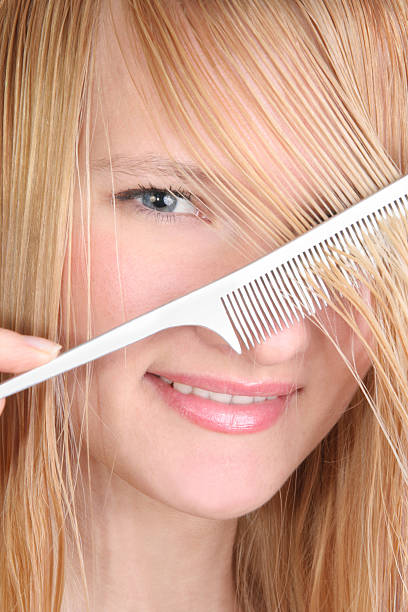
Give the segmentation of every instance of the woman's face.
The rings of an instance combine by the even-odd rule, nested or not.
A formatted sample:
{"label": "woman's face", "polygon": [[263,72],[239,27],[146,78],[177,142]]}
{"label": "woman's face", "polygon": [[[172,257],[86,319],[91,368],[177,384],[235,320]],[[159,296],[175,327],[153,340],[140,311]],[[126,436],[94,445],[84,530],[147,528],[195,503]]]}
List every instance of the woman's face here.
{"label": "woman's face", "polygon": [[[218,336],[207,328],[190,326],[167,329],[95,361],[90,390],[89,425],[89,448],[94,467],[109,475],[111,471],[138,491],[172,508],[198,516],[213,518],[233,518],[257,508],[273,496],[294,470],[339,420],[356,389],[356,383],[330,340],[311,322],[305,319],[239,356]],[[116,214],[111,196],[143,186],[180,190],[180,180],[172,173],[167,176],[147,163],[153,156],[167,158],[166,150],[156,135],[152,117],[160,111],[153,98],[147,115],[112,37],[97,49],[98,68],[102,76],[100,101],[92,107],[91,174],[91,208],[89,226],[78,183],[75,200],[70,299],[72,304],[71,342],[78,344],[86,340],[88,307],[86,251],[89,231],[89,259],[92,337],[225,275],[256,258],[242,241],[235,250],[229,245],[226,226],[207,223],[193,214],[195,206],[179,198],[175,212],[153,214],[148,195],[116,200]],[[300,389],[288,398],[281,416],[270,426],[229,433],[208,428],[183,416],[166,400],[148,373],[162,374],[179,382],[191,376],[211,391],[212,386],[201,377],[252,384],[289,383]],[[366,373],[370,364],[361,345],[338,316],[327,308],[323,316],[335,330],[343,352],[351,360],[353,355],[360,377]],[[180,161],[189,161],[182,134],[176,136],[163,119],[160,125],[168,149]],[[79,381],[71,413],[78,436],[83,416],[82,394],[85,367],[68,374]],[[63,295],[68,296],[68,259],[64,268]],[[81,143],[81,179],[85,176],[85,142]],[[114,176],[101,160],[110,156],[115,160]],[[135,167],[121,168],[120,158],[136,159]],[[193,403],[195,395],[184,395],[185,401]],[[139,67],[138,84],[143,83],[143,71]],[[207,399],[212,412],[217,403]],[[360,329],[368,335],[363,320]]]}

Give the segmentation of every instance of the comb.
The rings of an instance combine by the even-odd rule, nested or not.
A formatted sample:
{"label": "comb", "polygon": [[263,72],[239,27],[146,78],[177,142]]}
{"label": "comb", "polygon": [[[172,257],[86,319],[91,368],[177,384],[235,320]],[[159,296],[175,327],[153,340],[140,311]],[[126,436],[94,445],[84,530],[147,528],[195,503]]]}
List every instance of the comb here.
{"label": "comb", "polygon": [[319,225],[269,254],[215,281],[137,317],[60,355],[51,362],[14,377],[0,385],[0,398],[6,397],[117,350],[167,328],[190,325],[206,327],[221,336],[237,353],[241,354],[241,343],[248,349],[286,328],[307,315],[311,316],[327,304],[325,300],[319,300],[312,283],[305,283],[305,274],[320,286],[324,294],[329,297],[328,289],[320,275],[312,270],[320,263],[330,268],[336,261],[347,282],[354,286],[355,282],[346,270],[340,252],[349,253],[349,247],[357,247],[364,255],[369,256],[364,247],[364,235],[380,232],[378,223],[392,217],[401,217],[406,215],[408,203],[408,179],[407,175]]}

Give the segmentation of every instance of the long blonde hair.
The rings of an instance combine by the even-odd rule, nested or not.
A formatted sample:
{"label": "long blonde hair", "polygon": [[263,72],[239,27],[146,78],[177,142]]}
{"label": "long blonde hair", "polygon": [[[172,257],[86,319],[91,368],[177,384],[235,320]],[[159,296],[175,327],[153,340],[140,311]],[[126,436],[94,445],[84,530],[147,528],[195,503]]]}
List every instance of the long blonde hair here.
{"label": "long blonde hair", "polygon": [[[129,31],[150,75],[152,88],[170,122],[217,188],[207,194],[217,215],[227,219],[237,235],[251,222],[251,232],[243,234],[260,255],[300,234],[333,212],[344,209],[408,172],[408,10],[404,0],[269,0],[129,0],[122,5],[129,13]],[[233,557],[237,599],[244,612],[407,609],[407,468],[408,274],[407,223],[402,219],[384,226],[381,236],[367,239],[367,248],[377,265],[357,252],[351,254],[362,273],[358,280],[371,291],[371,305],[347,284],[336,266],[322,273],[333,292],[332,307],[361,335],[351,309],[334,296],[340,293],[368,322],[374,341],[367,347],[373,364],[342,418],[266,505],[239,518]],[[94,69],[94,51],[101,9],[100,0],[8,0],[0,5],[1,127],[1,327],[59,340],[61,333],[61,282],[63,265],[71,243],[73,195],[79,138],[86,121]],[[81,562],[81,545],[75,505],[75,454],[65,380],[63,375],[10,398],[0,421],[0,497],[2,505],[0,539],[0,599],[4,610],[61,610],[68,551],[74,543]],[[280,171],[278,180],[266,172],[237,120],[241,114]],[[285,168],[269,144],[278,141],[296,162],[296,170]],[[229,174],[218,156],[210,153],[200,135],[200,128],[238,173]],[[296,203],[282,187],[284,181],[298,196]],[[234,108],[228,125],[224,124],[227,104]],[[313,152],[314,165],[304,154],[304,148]],[[284,219],[274,211],[285,210]]]}

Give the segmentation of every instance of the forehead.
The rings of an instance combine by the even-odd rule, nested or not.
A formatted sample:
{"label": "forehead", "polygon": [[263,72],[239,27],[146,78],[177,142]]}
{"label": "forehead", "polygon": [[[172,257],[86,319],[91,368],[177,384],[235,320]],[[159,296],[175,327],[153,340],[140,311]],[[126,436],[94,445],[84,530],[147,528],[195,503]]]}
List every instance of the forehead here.
{"label": "forehead", "polygon": [[[116,129],[108,135],[122,147],[125,141],[130,147],[146,147],[153,151],[162,146],[161,134],[171,146],[176,158],[182,158],[184,152],[183,135],[173,125],[157,94],[157,88],[166,89],[169,94],[175,85],[170,73],[168,82],[163,80],[154,87],[145,59],[135,44],[134,35],[129,25],[131,16],[125,3],[115,1],[109,11],[105,3],[96,52],[99,80],[99,109],[110,126]],[[260,159],[268,157],[272,159],[271,148],[289,170],[295,171],[297,164],[289,154],[283,140],[289,140],[306,155],[306,143],[300,142],[298,129],[285,120],[285,108],[278,109],[265,92],[263,83],[259,83],[249,72],[245,72],[245,88],[240,87],[233,74],[231,66],[227,66],[219,59],[216,66],[212,67],[199,45],[189,36],[189,31],[183,28],[179,37],[188,37],[201,69],[200,85],[211,96],[215,90],[219,99],[211,99],[221,122],[230,133],[238,133],[245,147]],[[285,93],[276,69],[271,66],[260,51],[256,59],[259,67],[277,96],[284,99]],[[213,156],[220,156],[216,141],[211,137],[212,132],[211,125],[204,126],[197,121],[193,126]],[[263,108],[263,120],[259,119],[250,101],[236,105],[233,100],[242,101],[249,92]],[[186,108],[185,123],[193,123],[196,109],[191,105],[187,95],[190,83],[186,83],[187,92],[183,100]],[[268,122],[275,130],[267,131]],[[313,155],[308,151],[310,162],[313,163]],[[279,66],[279,56],[275,59]]]}
{"label": "forehead", "polygon": [[[246,205],[253,195],[263,200],[273,213],[269,220],[268,232],[274,234],[283,210],[293,228],[293,221],[299,226],[299,201],[306,211],[308,206],[315,208],[317,188],[307,179],[321,174],[321,155],[316,145],[324,149],[325,144],[318,128],[312,142],[308,133],[309,127],[299,119],[299,100],[293,95],[288,97],[282,75],[287,64],[277,55],[274,63],[268,62],[255,39],[252,48],[261,79],[254,76],[236,56],[241,79],[236,78],[232,64],[220,55],[206,56],[205,29],[199,42],[187,28],[180,28],[178,46],[185,46],[187,54],[179,59],[187,77],[180,82],[175,78],[173,66],[162,52],[158,62],[164,62],[164,69],[159,75],[150,69],[148,56],[140,51],[137,30],[131,27],[134,18],[125,2],[104,3],[95,52],[97,77],[93,80],[91,159],[128,158],[170,157],[188,163],[195,160],[196,146],[200,146],[201,160],[205,158],[218,175],[225,175],[230,184],[235,183],[238,192],[245,188]],[[316,90],[321,86],[313,82],[314,91],[307,103],[310,117],[323,113]],[[172,95],[182,99],[183,111],[177,116],[182,123],[174,124],[172,117]],[[313,80],[311,76],[299,73],[298,66],[292,65],[290,74],[307,88]],[[208,99],[205,121],[194,101],[198,100]],[[290,239],[295,236],[281,227],[281,238]],[[160,94],[165,92],[171,103],[164,107]],[[259,218],[265,218],[265,208],[259,207]],[[238,207],[244,219],[249,222],[243,207]],[[211,112],[218,123],[216,130],[212,124]],[[142,178],[154,180],[145,173]]]}

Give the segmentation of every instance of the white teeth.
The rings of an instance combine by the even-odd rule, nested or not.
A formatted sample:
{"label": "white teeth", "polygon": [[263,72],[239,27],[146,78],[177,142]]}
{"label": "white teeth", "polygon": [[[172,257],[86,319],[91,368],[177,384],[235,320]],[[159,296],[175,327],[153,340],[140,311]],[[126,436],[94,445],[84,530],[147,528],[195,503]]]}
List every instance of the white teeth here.
{"label": "white teeth", "polygon": [[253,397],[249,396],[238,395],[234,395],[233,397],[232,395],[231,403],[234,404],[248,404],[253,403]]}
{"label": "white teeth", "polygon": [[178,383],[174,382],[173,387],[180,392],[184,394],[190,394],[192,391],[192,387],[188,385],[182,383]]}
{"label": "white teeth", "polygon": [[168,384],[172,384],[174,389],[175,389],[183,394],[193,394],[208,399],[227,404],[240,404],[242,405],[262,402],[266,400],[270,400],[277,399],[278,396],[270,396],[266,397],[252,396],[235,395],[213,392],[207,390],[177,382],[173,382],[165,377],[161,376],[159,377]]}
{"label": "white teeth", "polygon": [[[209,398],[210,394],[211,393],[207,390],[201,389],[202,388],[193,387],[192,389],[192,393],[200,397],[207,398]],[[174,383],[173,387],[177,388],[175,385],[178,383]]]}
{"label": "white teeth", "polygon": [[210,399],[217,401],[217,402],[229,404],[231,401],[232,395],[228,394],[218,393],[214,392],[210,392],[209,395]]}

